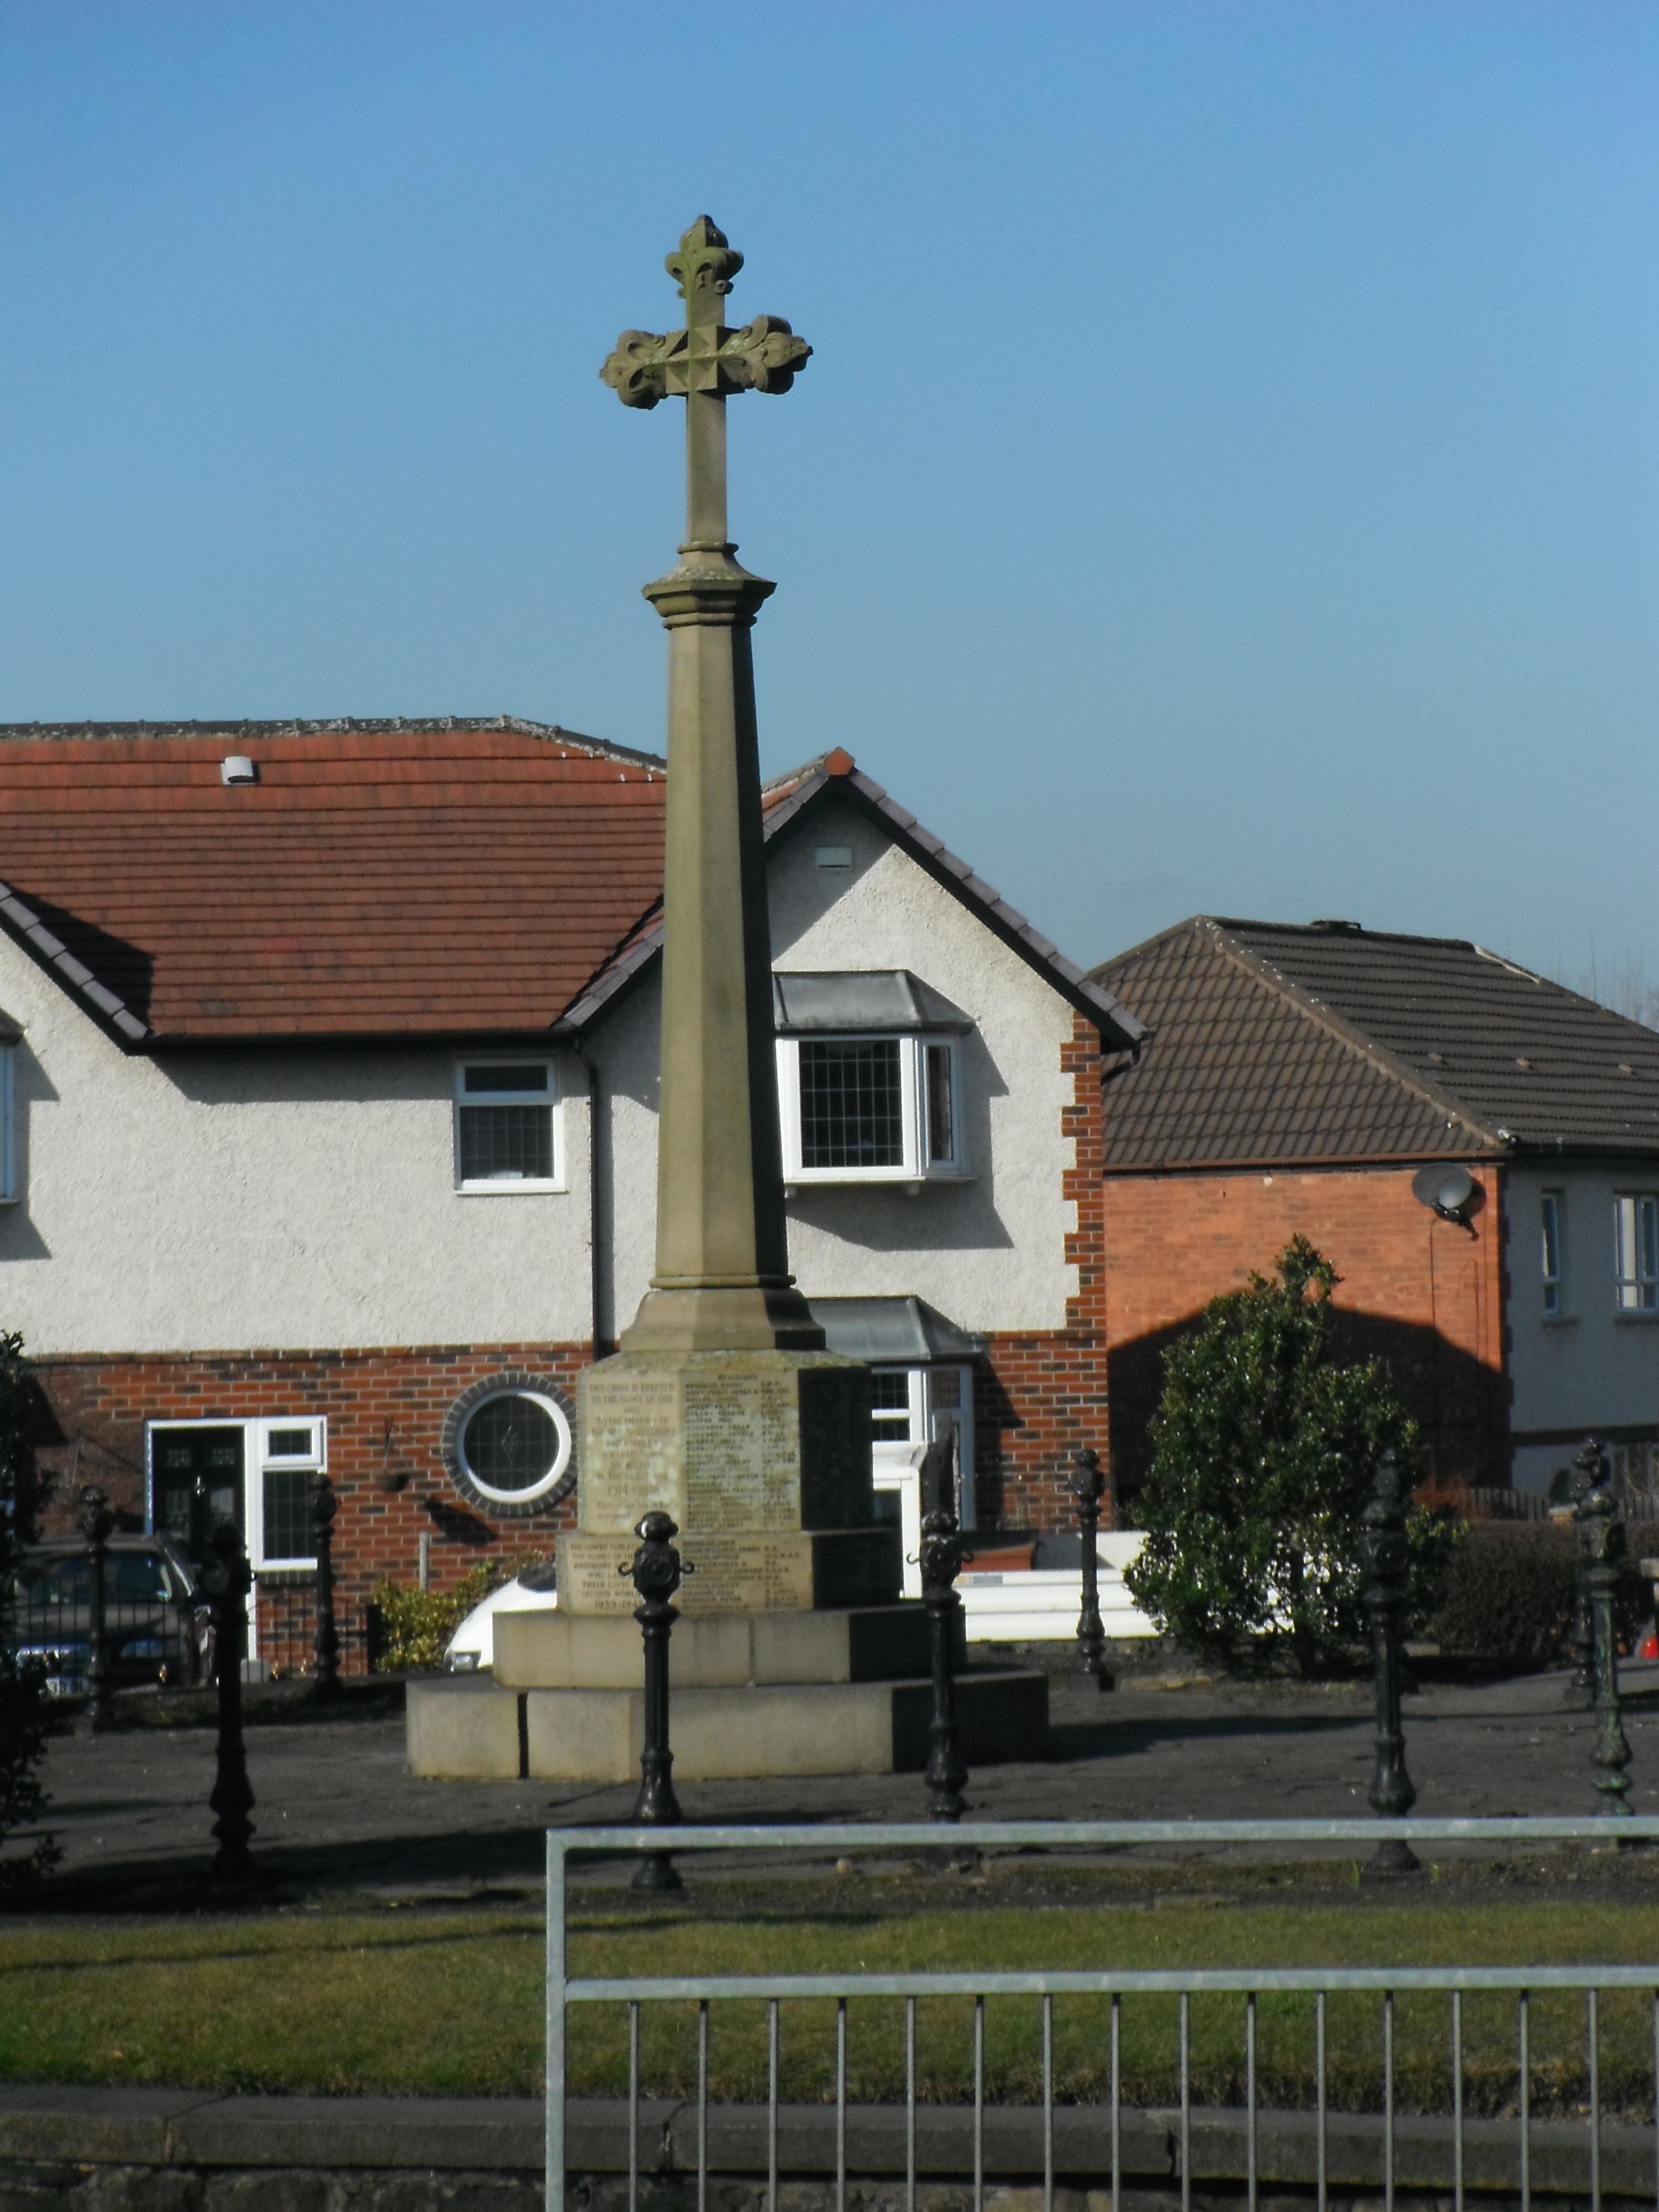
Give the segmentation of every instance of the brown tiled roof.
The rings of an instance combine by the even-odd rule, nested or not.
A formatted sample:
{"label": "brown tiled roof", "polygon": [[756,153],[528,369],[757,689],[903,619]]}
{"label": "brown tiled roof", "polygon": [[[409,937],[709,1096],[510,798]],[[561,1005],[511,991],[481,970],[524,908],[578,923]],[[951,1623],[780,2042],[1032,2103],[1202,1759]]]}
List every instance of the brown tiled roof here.
{"label": "brown tiled roof", "polygon": [[1659,1153],[1659,1034],[1466,941],[1395,935],[1340,925],[1285,926],[1199,916],[1091,971],[1155,1033],[1138,1065],[1119,1070],[1107,1088],[1108,1170],[1498,1155],[1520,1151]]}
{"label": "brown tiled roof", "polygon": [[[665,767],[659,758],[506,716],[495,720],[0,726],[0,925],[129,1048],[141,1048],[276,1037],[502,1036],[585,1029],[659,953]],[[833,789],[865,811],[1100,1030],[1109,1047],[1131,1048],[1141,1034],[1132,1018],[838,749],[767,789],[767,836],[781,835]],[[255,762],[257,784],[225,786],[221,763],[236,754]]]}
{"label": "brown tiled roof", "polygon": [[[550,1026],[638,928],[660,896],[665,778],[660,761],[563,732],[503,718],[492,721],[86,726],[0,729],[0,913],[7,930],[127,1041],[162,1043],[276,1036],[532,1033]],[[255,761],[258,784],[226,787],[220,763],[235,753]]]}

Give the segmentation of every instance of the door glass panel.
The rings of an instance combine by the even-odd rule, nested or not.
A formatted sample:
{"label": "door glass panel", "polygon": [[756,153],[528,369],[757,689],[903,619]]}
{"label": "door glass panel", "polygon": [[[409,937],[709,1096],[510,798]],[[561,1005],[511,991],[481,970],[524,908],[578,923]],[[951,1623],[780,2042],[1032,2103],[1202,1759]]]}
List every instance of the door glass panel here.
{"label": "door glass panel", "polygon": [[198,1566],[206,1558],[214,1528],[228,1524],[245,1531],[245,1439],[240,1426],[156,1431],[152,1437],[152,1515],[156,1529],[173,1536]]}

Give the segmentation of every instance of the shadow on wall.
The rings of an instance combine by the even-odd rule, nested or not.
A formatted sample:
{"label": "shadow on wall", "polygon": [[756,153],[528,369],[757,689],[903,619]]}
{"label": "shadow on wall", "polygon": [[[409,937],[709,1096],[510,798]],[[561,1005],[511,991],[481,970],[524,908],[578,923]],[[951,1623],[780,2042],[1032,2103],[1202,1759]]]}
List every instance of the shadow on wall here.
{"label": "shadow on wall", "polygon": [[[1427,1326],[1381,1315],[1337,1309],[1333,1316],[1335,1357],[1350,1364],[1376,1358],[1384,1362],[1421,1432],[1425,1474],[1440,1481],[1505,1487],[1510,1480],[1506,1378]],[[1120,1493],[1131,1502],[1151,1456],[1147,1431],[1162,1395],[1164,1355],[1173,1341],[1191,1333],[1199,1320],[1198,1314],[1114,1348],[1108,1356],[1113,1474]]]}
{"label": "shadow on wall", "polygon": [[33,912],[42,925],[62,941],[70,954],[91,969],[97,981],[116,994],[141,1019],[149,1021],[153,987],[154,961],[152,955],[40,897],[21,881],[9,878],[16,897]]}

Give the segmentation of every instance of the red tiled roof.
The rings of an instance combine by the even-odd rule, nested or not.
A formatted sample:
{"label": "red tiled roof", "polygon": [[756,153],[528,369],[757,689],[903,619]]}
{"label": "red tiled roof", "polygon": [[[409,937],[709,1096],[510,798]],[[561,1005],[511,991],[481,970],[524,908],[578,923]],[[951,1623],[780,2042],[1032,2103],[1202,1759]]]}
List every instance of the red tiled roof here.
{"label": "red tiled roof", "polygon": [[[552,1025],[647,917],[661,895],[665,779],[660,761],[505,717],[499,724],[245,724],[0,730],[0,909],[10,932],[135,1040],[147,1028],[156,1042],[262,1037],[531,1032]],[[226,787],[220,763],[238,753],[255,761],[258,784]]]}
{"label": "red tiled roof", "polygon": [[[659,758],[506,716],[498,720],[0,726],[0,925],[129,1045],[184,1045],[241,1039],[513,1035],[584,1029],[659,951],[665,771]],[[833,789],[858,805],[1122,1050],[1141,1038],[1139,1024],[837,749],[769,787],[763,796],[768,838],[786,831]],[[253,760],[258,781],[227,787],[221,763],[238,754]]]}

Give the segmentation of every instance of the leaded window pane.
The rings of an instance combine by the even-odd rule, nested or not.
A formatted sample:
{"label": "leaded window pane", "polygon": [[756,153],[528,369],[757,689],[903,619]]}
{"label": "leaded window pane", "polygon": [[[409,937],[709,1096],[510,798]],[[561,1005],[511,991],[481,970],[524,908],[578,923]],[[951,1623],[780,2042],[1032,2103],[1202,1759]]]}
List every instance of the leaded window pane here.
{"label": "leaded window pane", "polygon": [[802,1164],[804,1168],[901,1167],[905,1164],[899,1041],[888,1039],[823,1042],[803,1039],[799,1048]]}
{"label": "leaded window pane", "polygon": [[873,1370],[872,1375],[873,1434],[878,1437],[908,1442],[910,1419],[909,1376],[906,1370]]}
{"label": "leaded window pane", "polygon": [[476,1107],[468,1105],[459,1109],[460,1172],[463,1182],[517,1180],[550,1180],[552,1174],[551,1108],[534,1105]]}
{"label": "leaded window pane", "polygon": [[312,1558],[314,1549],[310,1516],[314,1474],[308,1469],[267,1468],[263,1479],[263,1557],[267,1559],[297,1559]]}
{"label": "leaded window pane", "polygon": [[466,1465],[475,1478],[494,1490],[507,1493],[533,1488],[544,1480],[557,1459],[561,1441],[552,1415],[532,1398],[519,1394],[505,1394],[485,1401],[467,1421],[462,1447]]}
{"label": "leaded window pane", "polygon": [[949,1045],[928,1045],[926,1051],[927,1099],[930,1163],[954,1163],[956,1153],[951,1071],[951,1050]]}

